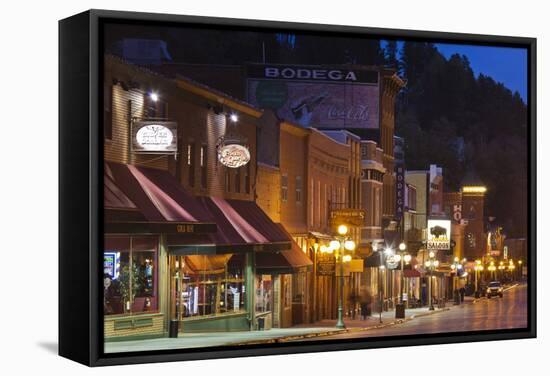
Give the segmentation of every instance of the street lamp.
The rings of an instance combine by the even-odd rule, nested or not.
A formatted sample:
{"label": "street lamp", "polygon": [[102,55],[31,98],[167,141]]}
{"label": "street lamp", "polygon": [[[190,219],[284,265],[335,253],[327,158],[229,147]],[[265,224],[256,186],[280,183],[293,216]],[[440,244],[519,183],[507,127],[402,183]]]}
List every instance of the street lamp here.
{"label": "street lamp", "polygon": [[396,307],[396,318],[405,318],[405,310],[403,298],[404,290],[403,292],[404,286],[404,263],[408,264],[411,260],[411,255],[405,253],[406,249],[406,245],[403,241],[399,245],[399,250],[398,259],[400,262],[401,269],[400,282],[400,288],[399,303]]}
{"label": "street lamp", "polygon": [[477,259],[479,260],[475,260],[475,264],[474,268],[475,272],[475,298],[479,298],[480,294],[478,286],[478,273],[484,270],[484,268],[481,262],[481,260]]}
{"label": "street lamp", "polygon": [[487,269],[491,272],[491,276],[492,280],[495,280],[496,278],[495,274],[496,272],[496,267],[493,260],[492,262],[491,260],[490,264]]}
{"label": "street lamp", "polygon": [[432,295],[432,286],[433,270],[437,267],[439,266],[439,261],[435,258],[435,254],[432,250],[429,253],[429,259],[425,262],[425,266],[430,270],[429,287],[429,310],[434,310]]}
{"label": "street lamp", "polygon": [[344,262],[350,262],[352,258],[350,254],[346,255],[344,251],[354,251],[356,246],[352,239],[347,238],[348,228],[346,225],[340,225],[337,229],[338,235],[335,240],[332,240],[329,244],[330,251],[336,251],[335,257],[339,262],[339,268],[340,272],[339,281],[338,315],[336,326],[339,329],[344,329],[345,325],[343,319],[343,306],[344,284]]}
{"label": "street lamp", "polygon": [[373,252],[378,252],[380,257],[380,263],[378,273],[378,284],[379,306],[379,322],[382,323],[383,297],[382,278],[382,274],[385,269],[384,260],[384,252],[379,248],[378,247],[376,243],[373,243],[372,248],[373,248]]}
{"label": "street lamp", "polygon": [[460,298],[458,288],[458,277],[459,271],[463,269],[463,265],[460,262],[458,257],[455,257],[452,264],[451,263],[451,268],[454,274],[453,279],[453,296],[454,300],[453,304],[455,305],[459,305],[460,303]]}

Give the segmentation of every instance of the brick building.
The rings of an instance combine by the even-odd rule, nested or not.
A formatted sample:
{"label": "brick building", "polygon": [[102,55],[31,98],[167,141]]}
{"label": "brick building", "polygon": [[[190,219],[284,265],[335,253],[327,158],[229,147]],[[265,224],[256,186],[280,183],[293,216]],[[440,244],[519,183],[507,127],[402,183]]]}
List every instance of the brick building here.
{"label": "brick building", "polygon": [[[176,336],[180,333],[227,330],[254,330],[266,309],[272,310],[274,303],[288,298],[282,293],[275,299],[276,286],[257,286],[256,272],[275,265],[281,270],[299,266],[306,268],[311,264],[286,231],[267,216],[256,203],[257,131],[263,120],[262,111],[242,101],[186,78],[169,79],[111,56],[106,56],[104,66],[104,143],[104,210],[105,214],[104,261],[105,290],[104,295],[104,326],[106,339]],[[245,161],[240,167],[229,168],[218,156],[218,146],[223,142],[240,144],[239,162]],[[264,325],[271,325],[271,321],[264,316]]]}

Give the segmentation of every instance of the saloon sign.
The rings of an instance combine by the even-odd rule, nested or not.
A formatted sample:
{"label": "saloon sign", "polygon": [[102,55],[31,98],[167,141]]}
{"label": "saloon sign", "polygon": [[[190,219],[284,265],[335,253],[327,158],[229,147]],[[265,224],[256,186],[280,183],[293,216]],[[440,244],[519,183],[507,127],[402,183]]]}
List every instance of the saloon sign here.
{"label": "saloon sign", "polygon": [[440,220],[428,219],[427,244],[427,250],[449,250],[451,247],[451,220]]}
{"label": "saloon sign", "polygon": [[250,152],[246,147],[239,144],[223,144],[218,147],[218,160],[224,165],[230,168],[238,168],[245,165],[249,162],[251,157]]}
{"label": "saloon sign", "polygon": [[177,123],[173,122],[157,121],[137,121],[132,124],[132,151],[135,152],[165,154],[163,153],[172,154],[177,153]]}

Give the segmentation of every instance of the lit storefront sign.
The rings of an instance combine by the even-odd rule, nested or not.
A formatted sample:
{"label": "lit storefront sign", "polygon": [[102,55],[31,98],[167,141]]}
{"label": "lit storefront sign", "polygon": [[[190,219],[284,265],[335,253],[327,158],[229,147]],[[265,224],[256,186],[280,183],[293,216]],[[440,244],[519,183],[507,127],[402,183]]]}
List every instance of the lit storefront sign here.
{"label": "lit storefront sign", "polygon": [[464,186],[462,189],[463,193],[485,193],[487,190],[487,188],[483,186]]}
{"label": "lit storefront sign", "polygon": [[343,224],[352,227],[360,227],[365,226],[366,210],[360,209],[336,209],[330,211],[330,220],[331,226],[335,228],[338,226]]}
{"label": "lit storefront sign", "polygon": [[427,244],[427,250],[449,250],[451,247],[451,220],[442,220],[428,219]]}
{"label": "lit storefront sign", "polygon": [[120,254],[119,252],[113,252],[106,251],[104,254],[104,275],[108,275],[113,280],[117,279],[119,275],[119,270],[120,266],[119,262]]}
{"label": "lit storefront sign", "polygon": [[135,152],[166,154],[172,154],[177,152],[177,123],[173,122],[159,121],[135,121],[132,126],[132,151]]}
{"label": "lit storefront sign", "polygon": [[247,147],[237,144],[223,144],[218,146],[218,160],[224,165],[231,168],[238,168],[245,165],[249,162],[251,157],[250,152]]}

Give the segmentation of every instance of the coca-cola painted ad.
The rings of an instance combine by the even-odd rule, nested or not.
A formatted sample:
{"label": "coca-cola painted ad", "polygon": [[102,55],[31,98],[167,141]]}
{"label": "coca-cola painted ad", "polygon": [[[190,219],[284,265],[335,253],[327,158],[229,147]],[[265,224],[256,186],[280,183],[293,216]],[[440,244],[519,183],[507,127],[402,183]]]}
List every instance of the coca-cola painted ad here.
{"label": "coca-cola painted ad", "polygon": [[318,128],[366,128],[375,129],[379,127],[379,96],[378,73],[373,71],[324,68],[317,68],[289,66],[254,66],[248,70],[248,102],[261,108],[272,108],[280,118],[306,127],[310,126]]}

